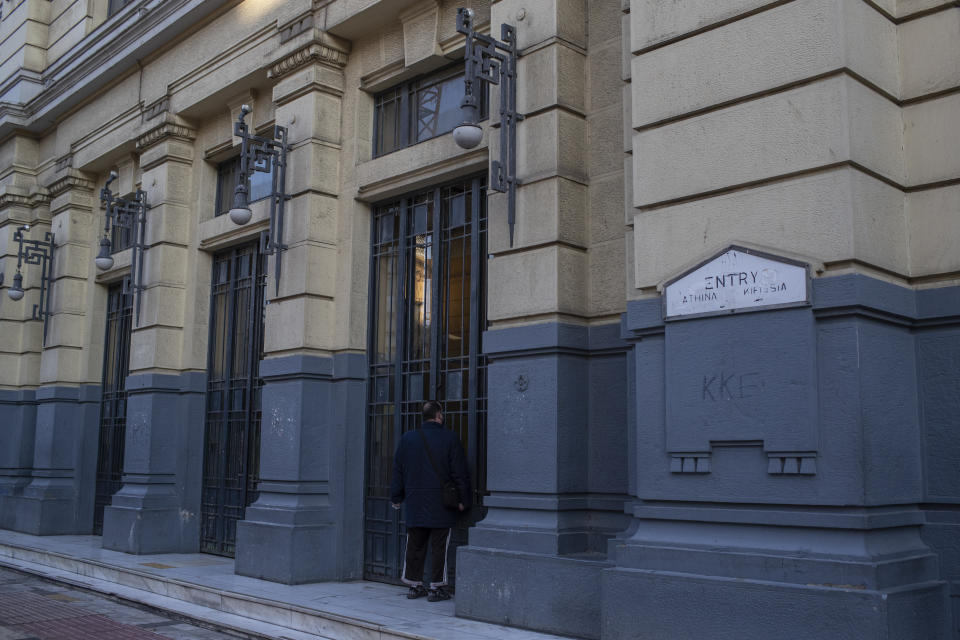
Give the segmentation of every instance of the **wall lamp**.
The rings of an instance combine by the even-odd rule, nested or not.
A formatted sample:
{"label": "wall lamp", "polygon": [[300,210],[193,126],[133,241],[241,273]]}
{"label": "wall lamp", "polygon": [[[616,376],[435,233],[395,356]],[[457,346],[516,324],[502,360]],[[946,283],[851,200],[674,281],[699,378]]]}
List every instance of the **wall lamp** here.
{"label": "wall lamp", "polygon": [[252,212],[249,206],[249,180],[254,171],[272,173],[272,186],[270,196],[270,208],[269,231],[267,235],[261,235],[260,249],[262,254],[275,255],[275,277],[276,295],[279,295],[279,287],[281,268],[281,255],[288,247],[283,242],[283,230],[285,203],[290,198],[285,191],[285,172],[287,161],[287,153],[290,148],[287,142],[287,128],[275,125],[272,139],[250,134],[245,118],[251,111],[250,105],[242,105],[239,116],[234,128],[234,135],[241,138],[240,170],[234,196],[234,204],[228,213],[234,224],[243,225],[251,220]]}
{"label": "wall lamp", "polygon": [[146,288],[143,284],[143,260],[146,247],[145,234],[147,204],[146,193],[139,188],[132,199],[125,199],[114,196],[109,187],[112,181],[117,180],[117,173],[111,170],[109,177],[100,193],[101,203],[105,210],[104,234],[100,241],[100,250],[94,261],[98,269],[105,271],[113,267],[114,262],[109,234],[112,226],[130,227],[132,236],[131,246],[132,250],[131,269],[130,275],[124,278],[122,286],[122,295],[136,295],[136,325],[139,325],[142,292]]}
{"label": "wall lamp", "polygon": [[55,247],[53,232],[46,232],[43,240],[24,239],[23,231],[29,231],[30,225],[24,225],[17,228],[14,234],[14,240],[19,242],[17,270],[13,278],[13,283],[8,290],[8,296],[16,302],[24,297],[23,280],[21,269],[23,263],[41,266],[41,280],[40,303],[33,305],[32,320],[43,320],[43,345],[47,334],[47,320],[50,315],[50,299],[52,279],[52,266]]}
{"label": "wall lamp", "polygon": [[510,244],[512,248],[516,215],[516,123],[524,118],[516,110],[517,80],[517,61],[518,57],[515,28],[507,24],[501,24],[502,42],[488,35],[477,33],[473,27],[474,10],[467,8],[459,8],[457,16],[457,32],[465,34],[465,89],[461,106],[465,121],[453,130],[454,141],[464,149],[474,148],[480,143],[483,131],[478,122],[479,108],[478,89],[482,83],[501,85],[500,100],[500,159],[492,162],[489,188],[508,195],[508,217]]}

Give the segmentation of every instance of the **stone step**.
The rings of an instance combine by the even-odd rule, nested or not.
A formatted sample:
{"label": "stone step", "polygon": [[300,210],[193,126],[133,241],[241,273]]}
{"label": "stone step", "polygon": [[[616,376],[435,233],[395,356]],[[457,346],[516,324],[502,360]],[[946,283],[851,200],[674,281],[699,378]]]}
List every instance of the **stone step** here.
{"label": "stone step", "polygon": [[[425,599],[407,601],[397,587],[363,582],[288,586],[233,575],[230,559],[198,554],[135,556],[96,548],[98,539],[91,536],[38,537],[0,530],[0,565],[111,596],[193,621],[202,622],[251,637],[296,640],[315,638],[362,640],[548,640],[556,636],[458,618],[453,615],[453,602],[427,603]],[[163,571],[180,572],[180,576],[163,575]]]}
{"label": "stone step", "polygon": [[175,618],[220,631],[227,631],[240,637],[255,640],[315,640],[322,638],[333,640],[334,636],[320,636],[252,619],[116,583],[87,576],[42,564],[6,557],[0,557],[0,566],[19,571],[61,584],[107,596],[123,602],[147,608]]}

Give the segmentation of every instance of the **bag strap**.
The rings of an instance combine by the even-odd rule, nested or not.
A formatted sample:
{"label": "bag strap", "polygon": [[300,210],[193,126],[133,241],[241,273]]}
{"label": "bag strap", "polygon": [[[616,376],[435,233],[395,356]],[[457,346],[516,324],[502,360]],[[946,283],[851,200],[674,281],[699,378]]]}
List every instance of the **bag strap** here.
{"label": "bag strap", "polygon": [[443,477],[440,472],[436,464],[432,455],[431,450],[428,444],[422,429],[418,428],[417,430],[421,437],[429,461],[438,479],[444,482]]}

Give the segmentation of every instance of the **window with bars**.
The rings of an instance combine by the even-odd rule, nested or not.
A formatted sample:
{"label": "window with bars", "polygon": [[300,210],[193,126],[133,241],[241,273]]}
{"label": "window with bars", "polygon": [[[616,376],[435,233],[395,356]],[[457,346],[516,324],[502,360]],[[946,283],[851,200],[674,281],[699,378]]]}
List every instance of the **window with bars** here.
{"label": "window with bars", "polygon": [[133,229],[134,221],[132,215],[119,215],[114,218],[111,227],[111,252],[116,253],[130,248],[133,244]]}
{"label": "window with bars", "polygon": [[[215,216],[219,216],[228,213],[232,206],[240,168],[240,157],[237,156],[219,164]],[[248,202],[254,202],[269,197],[272,191],[273,175],[273,164],[270,171],[253,171],[248,183]]]}
{"label": "window with bars", "polygon": [[[460,103],[464,94],[464,69],[462,62],[454,67],[449,67],[439,72],[412,80],[375,95],[374,156],[381,156],[449,132],[462,122]],[[485,118],[487,113],[486,91],[481,91],[481,118]]]}
{"label": "window with bars", "polygon": [[111,287],[108,294],[107,319],[105,333],[98,457],[97,462],[94,519],[94,534],[101,535],[105,507],[111,503],[112,497],[121,487],[124,461],[126,407],[127,403],[126,378],[129,372],[129,362],[133,297],[123,292],[122,285],[118,284]]}

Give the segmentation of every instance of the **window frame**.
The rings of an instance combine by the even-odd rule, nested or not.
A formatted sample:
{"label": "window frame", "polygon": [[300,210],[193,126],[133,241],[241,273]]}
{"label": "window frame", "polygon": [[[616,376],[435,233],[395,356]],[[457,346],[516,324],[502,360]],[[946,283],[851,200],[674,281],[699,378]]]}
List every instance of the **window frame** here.
{"label": "window frame", "polygon": [[[416,97],[419,92],[457,77],[462,80],[466,72],[464,60],[460,60],[434,71],[414,77],[374,94],[372,157],[378,158],[450,133],[453,129],[442,131],[418,140],[417,120],[414,105]],[[397,103],[397,112],[394,120],[396,145],[385,150],[382,137],[383,129],[383,106],[388,103]],[[485,83],[481,82],[480,99],[480,120],[486,120],[488,116],[488,90]]]}
{"label": "window frame", "polygon": [[[217,163],[217,181],[214,218],[227,214],[232,206],[236,185],[236,178],[239,168],[241,159],[239,154]],[[252,189],[251,181],[248,179],[247,183],[248,203],[254,203],[269,198],[272,190],[273,173],[276,169],[276,163],[271,163],[270,172],[253,172],[252,176],[259,174],[266,177],[270,186],[266,194],[255,196]],[[224,175],[224,171],[230,169],[229,177]],[[224,186],[228,187],[225,194]],[[229,184],[224,183],[229,178]]]}
{"label": "window frame", "polygon": [[120,12],[123,8],[129,4],[130,4],[135,0],[108,0],[107,15],[108,18]]}

